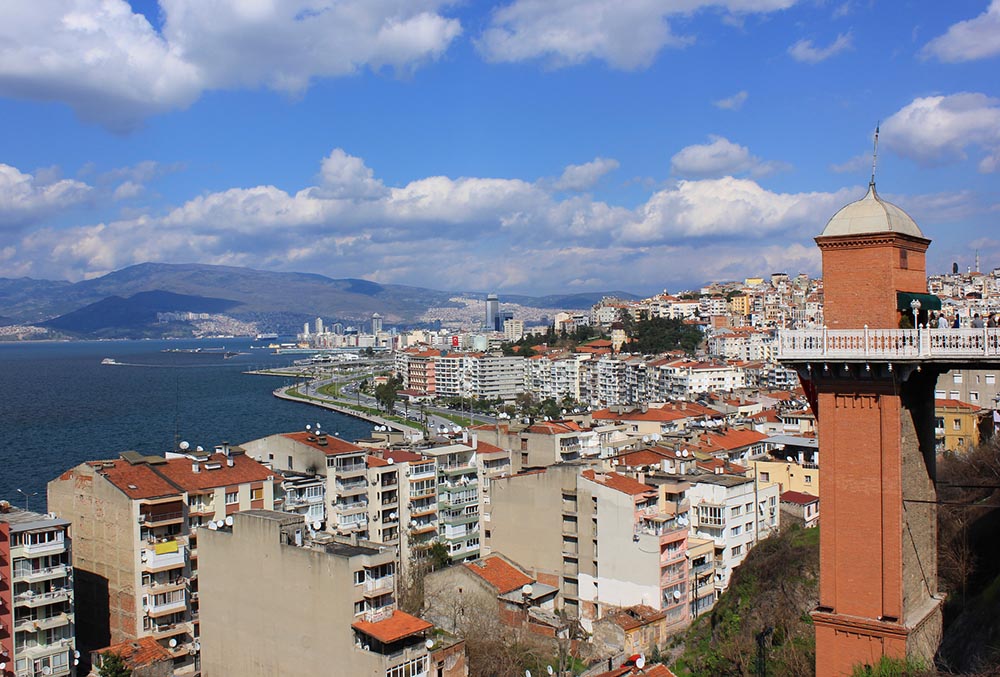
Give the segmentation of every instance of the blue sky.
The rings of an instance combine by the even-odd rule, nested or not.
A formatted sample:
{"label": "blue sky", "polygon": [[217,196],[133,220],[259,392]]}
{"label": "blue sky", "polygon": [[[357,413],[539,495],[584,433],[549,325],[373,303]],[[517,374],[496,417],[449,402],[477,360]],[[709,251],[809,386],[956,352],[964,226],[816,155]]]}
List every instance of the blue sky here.
{"label": "blue sky", "polygon": [[872,131],[882,121],[877,185],[881,194],[908,210],[931,240],[930,270],[971,265],[977,248],[987,269],[1000,265],[1000,0],[951,2],[744,0],[509,0],[497,3],[432,0],[73,0],[61,3],[8,0],[0,10],[0,276],[81,280],[144,261],[199,262],[316,273],[446,289],[536,293],[621,289],[644,293],[772,272],[820,272],[813,238],[841,205],[863,196],[870,172]]}

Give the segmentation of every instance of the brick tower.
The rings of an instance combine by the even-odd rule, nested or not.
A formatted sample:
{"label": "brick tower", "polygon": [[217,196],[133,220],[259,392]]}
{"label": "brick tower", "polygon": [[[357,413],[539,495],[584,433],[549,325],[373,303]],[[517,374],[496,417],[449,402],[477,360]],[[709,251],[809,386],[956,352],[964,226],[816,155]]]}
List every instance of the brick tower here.
{"label": "brick tower", "polygon": [[782,336],[781,359],[796,368],[817,414],[820,446],[823,453],[822,498],[820,602],[813,614],[816,629],[818,677],[848,676],[856,665],[875,664],[881,656],[913,655],[932,660],[940,640],[942,620],[937,582],[933,393],[938,369],[914,356],[929,333],[912,325],[926,323],[927,311],[941,306],[935,297],[927,295],[925,255],[929,242],[906,212],[878,197],[873,181],[866,196],[838,211],[816,241],[822,252],[826,329],[789,332]]}

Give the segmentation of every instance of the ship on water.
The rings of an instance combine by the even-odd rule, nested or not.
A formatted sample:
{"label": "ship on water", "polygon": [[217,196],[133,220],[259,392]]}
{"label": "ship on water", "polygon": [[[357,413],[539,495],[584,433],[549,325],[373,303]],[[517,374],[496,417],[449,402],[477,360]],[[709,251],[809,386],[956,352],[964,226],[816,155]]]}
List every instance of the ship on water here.
{"label": "ship on water", "polygon": [[278,338],[278,333],[259,333],[255,335],[255,340],[259,341],[270,340],[274,340]]}

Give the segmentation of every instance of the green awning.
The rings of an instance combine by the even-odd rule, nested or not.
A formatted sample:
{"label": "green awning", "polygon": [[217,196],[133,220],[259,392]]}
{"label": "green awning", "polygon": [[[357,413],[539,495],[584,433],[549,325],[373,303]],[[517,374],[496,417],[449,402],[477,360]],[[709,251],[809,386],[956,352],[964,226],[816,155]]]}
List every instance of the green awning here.
{"label": "green awning", "polygon": [[935,295],[918,293],[902,292],[897,292],[897,310],[912,311],[911,303],[915,300],[920,301],[920,311],[941,310],[942,306],[940,298]]}

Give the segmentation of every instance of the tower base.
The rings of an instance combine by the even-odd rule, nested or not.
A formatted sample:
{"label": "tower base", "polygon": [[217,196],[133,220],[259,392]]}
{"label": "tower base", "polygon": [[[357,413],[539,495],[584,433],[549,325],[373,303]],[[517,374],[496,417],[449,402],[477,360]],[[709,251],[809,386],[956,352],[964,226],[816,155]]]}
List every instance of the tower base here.
{"label": "tower base", "polygon": [[822,609],[817,609],[811,613],[816,630],[817,677],[849,677],[857,666],[874,665],[883,657],[902,658],[908,656],[921,660],[928,666],[933,665],[934,656],[942,637],[942,600],[928,599],[923,608],[912,614],[913,618],[904,624],[888,620],[875,620],[835,613]]}

